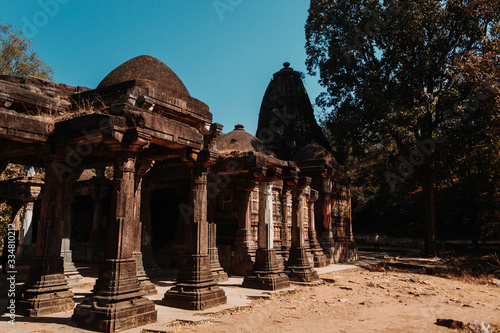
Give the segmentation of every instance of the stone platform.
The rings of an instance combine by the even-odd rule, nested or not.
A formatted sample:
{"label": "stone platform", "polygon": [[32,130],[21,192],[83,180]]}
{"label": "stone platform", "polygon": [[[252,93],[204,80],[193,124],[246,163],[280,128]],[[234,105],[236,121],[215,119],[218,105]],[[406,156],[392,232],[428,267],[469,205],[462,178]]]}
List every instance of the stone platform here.
{"label": "stone platform", "polygon": [[[246,288],[242,288],[243,277],[231,277],[226,281],[218,284],[227,296],[227,304],[222,305],[202,311],[191,311],[174,308],[161,305],[163,294],[174,285],[177,271],[169,270],[164,276],[151,279],[158,290],[158,294],[146,297],[154,302],[157,313],[158,322],[122,331],[124,333],[139,333],[145,330],[157,332],[170,332],[173,328],[168,326],[176,321],[197,322],[212,320],[210,314],[233,308],[251,306],[253,298],[269,298],[271,294],[295,289],[294,284],[290,287],[276,291],[268,291]],[[9,333],[20,333],[38,331],[53,332],[85,333],[90,331],[79,328],[71,321],[73,310],[32,318],[17,315],[15,325],[8,324],[8,314],[2,314],[0,322],[0,332]],[[81,303],[85,296],[89,294],[95,282],[97,271],[97,266],[83,267],[77,267],[84,277],[84,286],[73,288],[75,304]],[[320,275],[338,271],[354,270],[366,265],[379,263],[377,259],[371,256],[362,256],[361,261],[347,264],[334,264],[316,269]],[[8,301],[3,292],[0,301],[0,309],[4,310]],[[5,274],[0,274],[1,284],[5,282]]]}

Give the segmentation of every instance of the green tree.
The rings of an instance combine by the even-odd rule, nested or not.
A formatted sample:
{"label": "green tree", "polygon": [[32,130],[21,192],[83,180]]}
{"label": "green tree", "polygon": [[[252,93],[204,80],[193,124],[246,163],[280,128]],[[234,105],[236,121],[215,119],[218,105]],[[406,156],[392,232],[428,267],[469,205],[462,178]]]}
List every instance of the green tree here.
{"label": "green tree", "polygon": [[[53,80],[53,70],[43,61],[39,57],[37,53],[32,50],[32,43],[28,38],[24,37],[21,31],[9,25],[0,24],[0,75],[7,75],[26,76],[30,75],[50,80]],[[13,164],[3,165],[0,161],[0,180],[14,178],[24,176],[26,172],[23,166]],[[4,202],[0,202],[0,234],[5,234],[7,225],[13,218],[11,208]],[[3,237],[0,242],[3,248]]]}
{"label": "green tree", "polygon": [[[311,0],[306,29],[307,66],[310,74],[320,73],[320,83],[328,90],[317,98],[317,104],[325,109],[328,115],[325,122],[337,150],[360,157],[368,147],[383,148],[388,157],[388,171],[383,174],[389,186],[393,190],[405,182],[414,182],[422,190],[425,251],[427,255],[436,255],[436,216],[434,198],[437,173],[451,160],[453,164],[461,164],[466,152],[476,149],[481,141],[472,134],[488,132],[487,125],[498,124],[498,111],[500,48],[500,0],[404,0],[339,0],[335,1]],[[490,143],[489,148],[498,150],[498,141]]]}
{"label": "green tree", "polygon": [[32,43],[28,38],[24,37],[21,31],[9,25],[4,25],[0,24],[0,74],[5,75],[27,76],[30,75],[51,80],[53,79],[53,70],[43,61],[39,57],[37,53],[32,50]]}

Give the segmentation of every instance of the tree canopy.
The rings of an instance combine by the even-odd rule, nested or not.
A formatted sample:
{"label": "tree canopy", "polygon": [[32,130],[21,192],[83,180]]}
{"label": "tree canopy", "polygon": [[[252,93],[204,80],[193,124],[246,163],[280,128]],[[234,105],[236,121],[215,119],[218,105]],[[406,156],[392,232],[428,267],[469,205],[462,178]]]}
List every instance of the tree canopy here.
{"label": "tree canopy", "polygon": [[9,25],[4,25],[0,24],[0,74],[5,75],[27,76],[30,75],[51,80],[53,79],[53,70],[42,60],[41,60],[36,52],[32,50],[32,43],[28,38],[24,37],[21,31]]}
{"label": "tree canopy", "polygon": [[[317,104],[326,110],[325,125],[337,151],[344,155],[362,156],[383,149],[386,170],[383,177],[392,191],[408,182],[417,183],[423,194],[423,216],[425,235],[425,252],[430,255],[436,255],[436,236],[434,194],[437,179],[443,179],[443,173],[448,173],[448,179],[457,179],[458,173],[491,171],[498,163],[499,140],[500,40],[500,0],[407,0],[403,1],[393,0],[340,0],[334,1],[312,0],[306,30],[307,65],[310,74],[320,73],[320,83],[328,90],[318,97]],[[479,155],[486,159],[478,170]]]}

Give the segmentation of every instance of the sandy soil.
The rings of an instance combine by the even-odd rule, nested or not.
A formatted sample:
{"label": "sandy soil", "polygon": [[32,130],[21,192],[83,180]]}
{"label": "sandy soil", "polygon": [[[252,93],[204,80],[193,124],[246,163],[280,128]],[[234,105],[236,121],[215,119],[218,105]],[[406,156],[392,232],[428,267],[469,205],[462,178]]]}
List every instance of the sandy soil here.
{"label": "sandy soil", "polygon": [[427,275],[393,271],[369,271],[365,269],[353,272],[321,275],[328,281],[321,285],[312,287],[300,286],[295,292],[274,294],[269,300],[255,300],[253,307],[214,315],[212,321],[194,326],[176,326],[174,332],[339,332],[454,332],[461,331],[436,325],[436,318],[452,319],[464,322],[482,321],[492,325],[492,332],[499,332],[500,324],[500,287],[492,284],[487,285]]}

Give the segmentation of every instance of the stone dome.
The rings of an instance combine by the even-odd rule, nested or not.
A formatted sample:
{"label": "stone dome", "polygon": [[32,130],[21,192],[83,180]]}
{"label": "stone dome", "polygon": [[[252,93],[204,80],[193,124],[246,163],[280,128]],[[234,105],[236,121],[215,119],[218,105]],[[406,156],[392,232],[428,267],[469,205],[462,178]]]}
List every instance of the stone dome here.
{"label": "stone dome", "polygon": [[323,147],[316,142],[312,141],[301,149],[294,155],[293,160],[298,162],[310,160],[325,160],[326,164],[333,167],[337,165],[337,162],[333,154]]}
{"label": "stone dome", "polygon": [[136,79],[144,79],[156,82],[159,85],[179,92],[190,96],[188,90],[179,78],[169,67],[159,60],[151,56],[145,55],[141,55],[127,61],[116,68],[105,77],[98,86],[97,88],[102,88],[123,82]]}
{"label": "stone dome", "polygon": [[260,140],[255,137],[244,130],[244,126],[240,124],[236,125],[234,130],[218,138],[216,144],[218,150],[221,155],[228,155],[236,153],[242,154],[251,152],[252,153],[260,153],[266,155],[274,156],[271,150]]}

